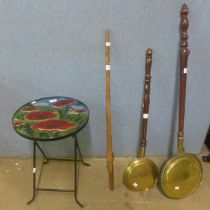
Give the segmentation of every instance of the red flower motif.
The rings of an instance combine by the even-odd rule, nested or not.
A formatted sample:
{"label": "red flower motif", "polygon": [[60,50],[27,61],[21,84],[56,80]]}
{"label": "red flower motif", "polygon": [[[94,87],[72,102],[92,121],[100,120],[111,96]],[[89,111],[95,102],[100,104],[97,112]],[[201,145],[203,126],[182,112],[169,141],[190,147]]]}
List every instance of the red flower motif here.
{"label": "red flower motif", "polygon": [[23,107],[21,111],[26,112],[38,111],[38,108],[35,106],[26,106],[24,107]]}
{"label": "red flower motif", "polygon": [[34,129],[49,131],[62,131],[67,129],[71,129],[76,127],[76,123],[72,122],[70,122],[63,120],[46,120],[48,121],[44,121],[34,125],[31,127]]}
{"label": "red flower motif", "polygon": [[66,99],[68,100],[63,100],[53,103],[52,106],[57,107],[58,107],[67,106],[65,105],[70,106],[74,105],[78,102],[73,99]]}
{"label": "red flower motif", "polygon": [[56,118],[57,116],[57,114],[49,111],[40,111],[38,112],[33,112],[26,115],[26,119],[31,120],[44,120],[52,118]]}
{"label": "red flower motif", "polygon": [[14,123],[13,121],[13,125],[16,127],[18,127],[24,124],[23,123],[22,121],[15,121]]}

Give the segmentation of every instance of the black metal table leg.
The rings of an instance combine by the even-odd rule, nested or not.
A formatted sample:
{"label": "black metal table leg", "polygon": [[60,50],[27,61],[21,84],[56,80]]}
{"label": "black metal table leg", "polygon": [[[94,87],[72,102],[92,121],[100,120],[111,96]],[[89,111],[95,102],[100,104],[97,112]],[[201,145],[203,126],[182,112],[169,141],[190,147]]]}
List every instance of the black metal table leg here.
{"label": "black metal table leg", "polygon": [[33,195],[31,200],[27,202],[28,206],[31,202],[33,202],[36,196],[36,143],[34,140],[33,145],[33,172],[32,170],[33,174]]}
{"label": "black metal table leg", "polygon": [[43,163],[45,164],[49,162],[49,159],[44,152],[40,146],[36,141],[35,143],[36,145],[42,154],[45,160]]}
{"label": "black metal table leg", "polygon": [[90,166],[90,164],[89,164],[85,162],[84,163],[83,157],[81,152],[80,147],[78,143],[77,135],[75,135],[75,139],[77,146],[78,151],[81,159],[82,164],[86,166]]}
{"label": "black metal table leg", "polygon": [[48,191],[67,192],[74,192],[74,194],[75,200],[78,205],[83,208],[85,206],[79,202],[77,196],[78,189],[77,168],[78,157],[77,156],[77,150],[79,153],[80,159],[83,164],[83,165],[90,166],[90,164],[84,162],[83,158],[78,141],[77,136],[75,135],[71,137],[74,139],[74,159],[73,157],[74,165],[74,188],[73,190],[67,189],[60,189],[42,188],[36,187],[36,147],[39,149],[43,156],[46,161],[42,163],[46,163],[50,160],[68,160],[70,159],[66,159],[48,158],[47,156],[42,149],[39,144],[35,141],[33,143],[33,183],[33,188],[32,186],[33,194],[31,200],[27,202],[28,205],[34,201],[36,197],[38,191]]}
{"label": "black metal table leg", "polygon": [[83,208],[85,206],[79,202],[77,198],[77,152],[78,144],[76,134],[74,137],[74,194],[75,200],[79,205],[79,206]]}

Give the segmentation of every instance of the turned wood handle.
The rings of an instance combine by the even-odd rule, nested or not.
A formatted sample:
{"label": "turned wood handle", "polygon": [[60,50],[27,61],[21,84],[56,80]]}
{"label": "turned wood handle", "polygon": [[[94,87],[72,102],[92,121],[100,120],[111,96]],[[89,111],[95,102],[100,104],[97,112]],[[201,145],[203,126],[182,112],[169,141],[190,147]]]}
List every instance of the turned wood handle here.
{"label": "turned wood handle", "polygon": [[150,92],[151,74],[152,56],[152,49],[148,48],[146,52],[146,71],[145,80],[144,93],[143,110],[142,127],[141,145],[141,147],[146,147],[147,139],[146,141],[147,131],[147,127],[149,111],[150,97]]}
{"label": "turned wood handle", "polygon": [[187,64],[188,58],[190,51],[188,48],[188,34],[187,32],[189,24],[188,17],[187,18],[189,11],[188,6],[185,4],[183,4],[181,10],[181,16],[180,29],[181,27],[180,42],[180,79],[179,98],[179,127],[178,125],[179,131],[178,132],[179,137],[184,137],[184,127],[185,109],[186,91],[187,71]]}
{"label": "turned wood handle", "polygon": [[110,190],[113,190],[114,188],[114,179],[113,160],[112,143],[112,132],[111,113],[111,97],[110,78],[110,69],[111,71],[110,62],[110,32],[108,29],[105,33],[105,56],[106,74],[106,111],[107,129],[107,160],[109,175],[109,186]]}

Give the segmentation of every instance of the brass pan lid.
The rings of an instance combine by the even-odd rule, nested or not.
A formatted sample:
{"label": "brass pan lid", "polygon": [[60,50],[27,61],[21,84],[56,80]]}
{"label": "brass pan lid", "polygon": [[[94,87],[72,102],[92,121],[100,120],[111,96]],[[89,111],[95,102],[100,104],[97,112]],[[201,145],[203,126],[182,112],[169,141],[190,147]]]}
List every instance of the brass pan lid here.
{"label": "brass pan lid", "polygon": [[199,186],[201,182],[202,176],[202,166],[198,158],[192,154],[188,153],[182,153],[184,154],[179,154],[174,156],[167,161],[166,161],[161,170],[160,177],[160,186],[163,193],[170,198],[179,199],[187,196],[194,192]]}
{"label": "brass pan lid", "polygon": [[158,169],[156,165],[150,160],[145,158],[139,158],[141,159],[136,159],[130,163],[126,170],[124,172],[123,177],[123,181],[127,188],[134,191],[145,191],[151,189],[155,184],[157,180],[158,173]]}

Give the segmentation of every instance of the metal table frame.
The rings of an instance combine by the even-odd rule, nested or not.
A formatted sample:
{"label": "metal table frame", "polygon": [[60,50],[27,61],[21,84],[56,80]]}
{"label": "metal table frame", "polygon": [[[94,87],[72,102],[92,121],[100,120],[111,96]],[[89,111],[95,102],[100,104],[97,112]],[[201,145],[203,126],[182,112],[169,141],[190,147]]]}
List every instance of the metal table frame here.
{"label": "metal table frame", "polygon": [[[34,201],[39,190],[40,191],[47,191],[66,192],[73,192],[75,200],[80,207],[84,207],[84,205],[79,202],[77,196],[78,189],[77,184],[77,162],[80,161],[81,161],[83,165],[87,166],[91,166],[88,163],[84,162],[83,158],[78,141],[77,136],[75,133],[73,136],[71,136],[74,140],[74,158],[55,158],[47,157],[47,156],[36,140],[33,141],[33,168],[32,172],[33,180],[32,189],[33,187],[33,192],[32,199],[26,203],[28,204],[28,205]],[[36,186],[36,149],[38,148],[42,154],[44,158],[44,161],[41,163],[45,164],[49,162],[49,160],[56,160],[69,161],[73,161],[74,163],[74,188],[72,189],[64,189],[46,188],[41,188],[38,186]],[[42,167],[40,173],[38,180],[39,180],[42,173]],[[77,150],[79,153],[80,159],[78,159],[77,154]]]}

